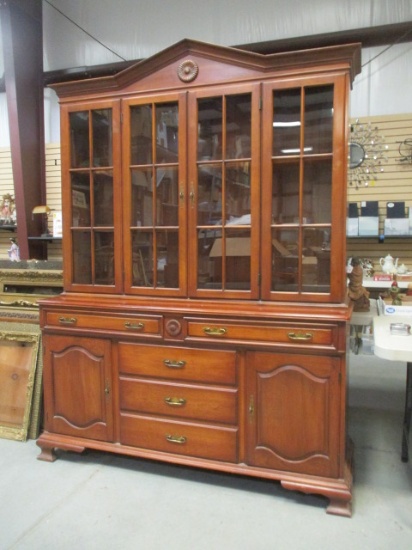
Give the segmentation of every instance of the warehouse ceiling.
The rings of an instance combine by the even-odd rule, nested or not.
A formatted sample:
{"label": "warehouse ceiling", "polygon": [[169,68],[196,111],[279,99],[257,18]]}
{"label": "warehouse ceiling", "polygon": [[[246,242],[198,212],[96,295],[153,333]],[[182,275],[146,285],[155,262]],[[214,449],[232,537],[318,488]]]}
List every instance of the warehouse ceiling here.
{"label": "warehouse ceiling", "polygon": [[[247,0],[207,0],[175,0],[171,3],[164,0],[115,0],[43,0],[44,66],[46,71],[83,66],[91,66],[146,58],[184,38],[194,39],[227,46],[252,44],[255,51],[259,48],[288,47],[289,39],[300,40],[303,36],[307,42],[310,37],[316,41],[318,36],[399,24],[412,23],[412,2],[408,0],[314,0],[307,2],[301,0],[260,0],[256,5]],[[390,41],[400,38],[403,33],[387,36]]]}
{"label": "warehouse ceiling", "polygon": [[[136,61],[150,56],[184,38],[190,38],[265,53],[307,48],[346,42],[362,42],[364,48],[412,41],[412,1],[405,0],[311,0],[309,10],[307,3],[301,0],[259,0],[259,9],[251,8],[250,0],[210,0],[206,3],[202,0],[176,0],[169,2],[162,0],[116,0],[41,0],[9,0],[34,17],[40,17],[39,4],[42,8],[43,32],[43,69],[50,74],[46,82],[69,78],[79,78],[118,71]],[[0,39],[0,75],[3,75],[3,58]]]}

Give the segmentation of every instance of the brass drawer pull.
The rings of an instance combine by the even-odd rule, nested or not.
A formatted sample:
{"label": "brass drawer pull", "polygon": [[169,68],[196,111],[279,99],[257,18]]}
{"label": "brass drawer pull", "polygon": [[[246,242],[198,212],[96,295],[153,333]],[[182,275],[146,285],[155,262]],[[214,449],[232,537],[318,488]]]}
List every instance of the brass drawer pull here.
{"label": "brass drawer pull", "polygon": [[137,331],[143,330],[144,326],[144,323],[140,322],[139,323],[125,322],[125,328],[129,330],[139,330]]}
{"label": "brass drawer pull", "polygon": [[185,405],[186,403],[186,399],[182,398],[172,397],[166,397],[164,400],[167,405],[180,407]]}
{"label": "brass drawer pull", "polygon": [[227,329],[225,328],[209,327],[205,327],[203,330],[206,335],[211,336],[222,336],[226,334],[227,333]]}
{"label": "brass drawer pull", "polygon": [[186,362],[182,360],[178,360],[178,361],[166,359],[162,362],[169,368],[182,368],[185,366]]}
{"label": "brass drawer pull", "polygon": [[166,440],[169,442],[179,444],[185,444],[187,440],[187,438],[183,436],[180,436],[166,435]]}
{"label": "brass drawer pull", "polygon": [[65,317],[60,317],[59,319],[59,323],[61,324],[68,325],[72,325],[77,323],[77,318],[71,317],[69,318]]}
{"label": "brass drawer pull", "polygon": [[309,341],[313,339],[313,333],[307,332],[308,333],[299,332],[295,333],[293,332],[289,332],[287,337],[291,340],[296,341]]}

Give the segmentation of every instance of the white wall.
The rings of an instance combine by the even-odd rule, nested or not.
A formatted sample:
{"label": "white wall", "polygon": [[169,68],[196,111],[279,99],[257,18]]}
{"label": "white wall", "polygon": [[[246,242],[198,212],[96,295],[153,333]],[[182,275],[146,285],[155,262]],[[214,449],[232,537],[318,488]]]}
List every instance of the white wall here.
{"label": "white wall", "polygon": [[58,100],[56,93],[50,88],[45,89],[44,113],[45,125],[44,129],[45,135],[45,143],[60,143],[60,116]]}
{"label": "white wall", "polygon": [[360,117],[393,114],[412,113],[412,42],[403,43],[389,48],[385,47],[362,49],[362,72],[355,79],[351,96],[351,103],[350,112],[352,117]]}
{"label": "white wall", "polygon": [[[60,124],[58,99],[54,91],[47,88],[44,93],[44,110],[45,132],[45,143],[60,143]],[[10,145],[9,125],[7,107],[6,94],[1,92],[0,97],[0,147],[9,147]]]}
{"label": "white wall", "polygon": [[9,147],[10,143],[9,132],[9,128],[7,108],[6,98],[6,94],[2,93],[0,96],[0,147]]}

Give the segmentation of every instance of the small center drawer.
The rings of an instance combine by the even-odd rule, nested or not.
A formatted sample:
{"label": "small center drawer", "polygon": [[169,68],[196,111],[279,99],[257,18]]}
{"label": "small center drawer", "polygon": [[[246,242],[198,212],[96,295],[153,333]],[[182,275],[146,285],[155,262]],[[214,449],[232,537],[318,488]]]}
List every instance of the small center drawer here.
{"label": "small center drawer", "polygon": [[171,346],[164,347],[160,346],[144,345],[122,342],[119,346],[119,370],[121,374],[126,374],[167,379],[182,380],[231,385],[236,384],[236,351],[215,351],[217,350],[183,348]]}
{"label": "small center drawer", "polygon": [[134,334],[160,334],[161,330],[161,316],[126,316],[88,314],[75,312],[66,311],[64,312],[46,312],[46,325],[78,329],[110,330],[126,332]]}
{"label": "small center drawer", "polygon": [[120,410],[154,414],[217,422],[225,424],[235,424],[237,420],[237,390],[229,388],[205,387],[200,387],[142,380],[134,380],[121,378],[119,390],[120,396]]}

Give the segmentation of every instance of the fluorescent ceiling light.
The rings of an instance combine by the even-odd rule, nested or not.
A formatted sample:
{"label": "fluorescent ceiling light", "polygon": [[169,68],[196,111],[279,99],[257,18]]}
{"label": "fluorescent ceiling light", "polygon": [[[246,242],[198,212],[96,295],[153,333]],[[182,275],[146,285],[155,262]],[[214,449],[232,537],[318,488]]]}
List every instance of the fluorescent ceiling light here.
{"label": "fluorescent ceiling light", "polygon": [[[301,152],[301,150],[300,148],[297,148],[293,149],[282,149],[281,152],[285,154],[297,154]],[[313,151],[313,147],[305,147],[303,151],[305,152],[309,152]]]}
{"label": "fluorescent ceiling light", "polygon": [[282,128],[293,127],[297,127],[301,126],[301,122],[299,121],[292,121],[288,122],[275,122],[273,123],[273,127]]}

